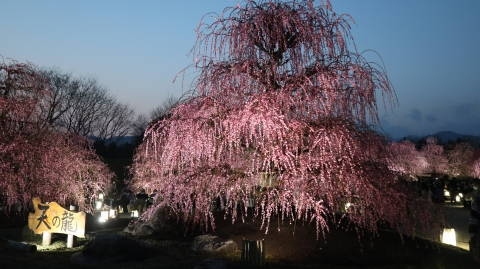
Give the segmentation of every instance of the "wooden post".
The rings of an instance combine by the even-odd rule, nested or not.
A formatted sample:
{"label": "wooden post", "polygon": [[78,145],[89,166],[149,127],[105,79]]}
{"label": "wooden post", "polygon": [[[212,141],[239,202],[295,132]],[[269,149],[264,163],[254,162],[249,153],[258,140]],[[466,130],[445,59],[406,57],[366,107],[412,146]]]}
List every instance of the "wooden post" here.
{"label": "wooden post", "polygon": [[44,231],[42,234],[42,246],[49,246],[51,243],[51,233],[49,232]]}
{"label": "wooden post", "polygon": [[[67,240],[66,247],[69,248],[73,248],[74,235],[72,234],[68,234],[67,236]],[[76,209],[74,205],[70,205],[69,208],[70,211],[75,211]]]}
{"label": "wooden post", "polygon": [[241,261],[251,266],[258,267],[263,267],[265,264],[265,249],[264,240],[244,240],[246,239],[242,240],[242,248]]}

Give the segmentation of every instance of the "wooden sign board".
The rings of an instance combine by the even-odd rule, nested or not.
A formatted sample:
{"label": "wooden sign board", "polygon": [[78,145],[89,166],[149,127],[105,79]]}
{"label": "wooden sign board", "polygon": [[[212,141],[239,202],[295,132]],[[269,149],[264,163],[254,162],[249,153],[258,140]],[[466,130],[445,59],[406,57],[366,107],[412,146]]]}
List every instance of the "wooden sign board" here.
{"label": "wooden sign board", "polygon": [[85,237],[85,228],[86,216],[85,212],[72,212],[62,207],[55,202],[45,203],[41,203],[41,199],[37,197],[32,200],[35,212],[28,215],[28,227],[36,234],[40,234],[44,232],[56,233],[60,233],[72,235],[79,237]]}

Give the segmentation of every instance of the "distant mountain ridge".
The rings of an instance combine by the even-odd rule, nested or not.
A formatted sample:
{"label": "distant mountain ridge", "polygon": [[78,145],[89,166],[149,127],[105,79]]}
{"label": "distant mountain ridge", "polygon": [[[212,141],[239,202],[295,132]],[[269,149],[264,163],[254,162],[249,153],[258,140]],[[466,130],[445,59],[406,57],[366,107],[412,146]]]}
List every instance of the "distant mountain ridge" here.
{"label": "distant mountain ridge", "polygon": [[468,142],[475,146],[480,147],[480,136],[468,135],[461,134],[451,131],[443,131],[424,136],[408,136],[401,139],[402,140],[407,139],[405,140],[409,140],[413,142],[417,142],[424,139],[428,137],[433,137],[437,138],[439,143],[442,144],[446,144],[452,142],[463,141]]}
{"label": "distant mountain ridge", "polygon": [[139,138],[138,136],[115,136],[110,138],[104,139],[97,137],[92,136],[87,138],[92,141],[99,141],[104,143],[107,145],[111,144],[115,144],[117,146],[122,146],[126,144],[136,144]]}
{"label": "distant mountain ridge", "polygon": [[139,139],[138,136],[117,136],[105,140],[106,144],[111,144],[113,143],[119,146],[127,144],[135,144],[138,139]]}
{"label": "distant mountain ridge", "polygon": [[480,139],[480,137],[476,136],[459,134],[451,131],[443,131],[432,135],[430,135],[435,137],[442,143],[454,142],[460,140],[476,140]]}

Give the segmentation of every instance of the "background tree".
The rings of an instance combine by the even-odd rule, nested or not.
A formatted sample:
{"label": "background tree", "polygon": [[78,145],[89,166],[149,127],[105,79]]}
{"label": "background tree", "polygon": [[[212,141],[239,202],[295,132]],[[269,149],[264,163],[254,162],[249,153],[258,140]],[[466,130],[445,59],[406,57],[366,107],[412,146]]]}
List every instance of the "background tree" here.
{"label": "background tree", "polygon": [[112,179],[112,175],[107,168],[98,158],[85,140],[77,136],[56,131],[48,124],[48,99],[51,93],[48,80],[31,65],[18,63],[0,63],[0,194],[3,202],[9,207],[21,205],[26,209],[31,202],[32,197],[38,196],[44,201],[56,201],[65,205],[72,203],[87,211],[92,209],[91,201],[96,193],[107,190]]}
{"label": "background tree", "polygon": [[182,96],[176,97],[171,96],[167,99],[160,105],[156,107],[152,110],[148,116],[142,114],[138,115],[136,119],[132,125],[133,133],[136,136],[143,138],[143,135],[147,127],[150,123],[158,121],[163,119],[169,117],[173,108],[182,103],[186,101],[189,97],[188,93],[184,93]]}
{"label": "background tree", "polygon": [[316,224],[318,233],[327,231],[329,221],[334,220],[349,201],[352,205],[346,215],[357,226],[374,232],[381,221],[402,232],[414,233],[413,215],[427,223],[430,219],[425,207],[420,208],[403,184],[388,167],[388,156],[385,149],[386,141],[367,127],[377,121],[377,96],[383,94],[390,101],[392,88],[386,74],[376,65],[367,61],[355,51],[349,32],[348,16],[338,16],[327,2],[319,7],[314,6],[313,1],[246,1],[244,6],[230,8],[212,22],[201,24],[198,33],[198,42],[194,51],[197,66],[201,71],[196,84],[196,97],[173,108],[169,116],[150,125],[136,157],[133,169],[135,176],[133,186],[159,190],[160,199],[145,217],[151,216],[156,208],[166,205],[188,222],[214,225],[211,201],[218,200],[227,208],[226,213],[234,222],[238,216],[246,216],[248,202],[254,197],[255,215],[259,217],[267,232],[271,217],[276,215],[285,219],[311,221]]}
{"label": "background tree", "polygon": [[404,140],[399,142],[391,142],[388,146],[388,150],[391,154],[389,168],[393,171],[406,176],[410,178],[415,178],[420,175],[424,174],[428,167],[428,163],[426,159],[416,148],[414,143],[408,140]]}
{"label": "background tree", "polygon": [[475,151],[474,149],[473,160],[471,170],[471,176],[475,178],[480,179],[480,149],[476,149]]}
{"label": "background tree", "polygon": [[5,136],[15,133],[21,133],[36,132],[45,126],[43,114],[42,112],[45,104],[41,101],[43,97],[48,94],[48,84],[44,77],[40,76],[30,65],[17,63],[7,64],[0,62],[0,101],[1,109],[0,119],[2,122],[2,131]]}
{"label": "background tree", "polygon": [[105,139],[128,134],[130,130],[134,114],[131,108],[124,104],[119,103],[115,98],[111,96],[105,88],[101,87],[97,81],[92,79],[81,79],[75,78],[71,75],[54,70],[43,70],[42,74],[47,77],[49,81],[51,93],[46,99],[47,119],[48,123],[68,132],[74,133],[81,136],[96,137],[101,139]]}
{"label": "background tree", "polygon": [[478,159],[474,161],[472,167],[472,176],[476,178],[480,178],[480,159]]}
{"label": "background tree", "polygon": [[436,175],[441,174],[446,175],[448,172],[448,160],[445,155],[443,146],[438,144],[436,138],[432,137],[427,137],[425,144],[421,149],[422,154],[424,155],[427,161],[428,165],[427,172]]}
{"label": "background tree", "polygon": [[446,156],[448,160],[448,174],[454,177],[467,177],[471,175],[471,171],[474,155],[474,151],[473,147],[469,144],[465,142],[458,142],[453,145],[453,147],[446,152]]}

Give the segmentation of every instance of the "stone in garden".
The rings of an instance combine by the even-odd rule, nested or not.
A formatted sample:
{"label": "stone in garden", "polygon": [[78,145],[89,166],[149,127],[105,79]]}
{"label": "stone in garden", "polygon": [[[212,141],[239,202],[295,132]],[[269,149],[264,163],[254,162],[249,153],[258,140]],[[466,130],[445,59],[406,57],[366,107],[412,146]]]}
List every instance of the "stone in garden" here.
{"label": "stone in garden", "polygon": [[192,250],[199,252],[227,253],[232,253],[238,250],[238,245],[232,240],[226,240],[221,238],[217,236],[206,234],[208,235],[200,235],[195,237],[193,241]]}
{"label": "stone in garden", "polygon": [[140,219],[131,222],[123,231],[132,235],[132,236],[143,237],[155,236],[157,239],[162,238],[164,239],[173,238],[177,236],[182,236],[184,231],[181,225],[179,225],[173,218],[168,215],[168,210],[164,209],[160,209],[147,221]]}

